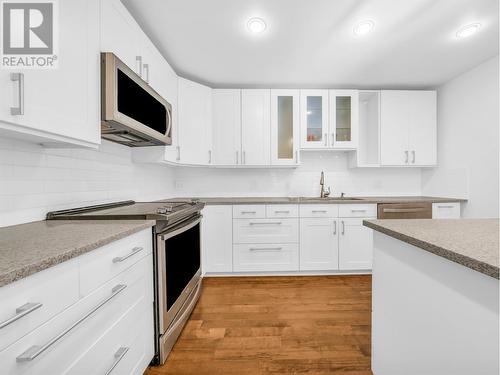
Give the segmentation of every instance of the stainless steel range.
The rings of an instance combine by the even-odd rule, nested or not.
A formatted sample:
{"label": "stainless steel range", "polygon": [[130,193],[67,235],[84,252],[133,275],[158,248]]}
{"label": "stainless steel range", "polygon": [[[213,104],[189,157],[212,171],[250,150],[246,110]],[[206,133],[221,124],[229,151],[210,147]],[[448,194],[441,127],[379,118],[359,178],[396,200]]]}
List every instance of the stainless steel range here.
{"label": "stainless steel range", "polygon": [[50,212],[47,216],[47,220],[122,220],[144,219],[155,220],[156,224],[153,230],[155,294],[155,344],[156,354],[152,364],[160,364],[164,363],[182,330],[197,302],[201,291],[201,253],[200,232],[201,210],[205,205],[195,200],[178,201],[139,202],[129,201]]}

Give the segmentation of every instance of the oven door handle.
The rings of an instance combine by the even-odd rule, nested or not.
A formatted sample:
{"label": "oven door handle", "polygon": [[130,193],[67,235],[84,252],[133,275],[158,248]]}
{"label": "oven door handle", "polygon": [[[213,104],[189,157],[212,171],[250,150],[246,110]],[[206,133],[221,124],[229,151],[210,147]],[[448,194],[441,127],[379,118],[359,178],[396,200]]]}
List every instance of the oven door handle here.
{"label": "oven door handle", "polygon": [[184,222],[182,226],[169,232],[168,230],[162,234],[157,235],[161,241],[165,241],[190,229],[197,225],[201,222],[201,215],[198,215],[191,220]]}

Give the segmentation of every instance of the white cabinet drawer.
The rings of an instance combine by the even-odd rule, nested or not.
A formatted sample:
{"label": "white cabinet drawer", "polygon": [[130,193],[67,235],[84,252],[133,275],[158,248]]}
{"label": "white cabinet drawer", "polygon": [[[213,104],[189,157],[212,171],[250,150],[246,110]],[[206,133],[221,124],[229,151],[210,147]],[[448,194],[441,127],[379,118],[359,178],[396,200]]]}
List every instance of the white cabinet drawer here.
{"label": "white cabinet drawer", "polygon": [[298,217],[298,205],[276,204],[278,205],[266,205],[266,217],[269,218],[288,218],[286,217],[294,218]]}
{"label": "white cabinet drawer", "polygon": [[92,291],[138,261],[152,252],[152,230],[149,228],[142,231],[102,247],[94,251],[88,253],[79,258],[80,262],[80,290],[81,296],[85,296]]}
{"label": "white cabinet drawer", "polygon": [[154,354],[153,325],[152,308],[146,309],[144,304],[140,303],[136,303],[126,312],[124,316],[112,325],[96,343],[64,372],[65,375],[105,374],[111,369],[111,374],[130,374],[132,369],[138,367],[138,363],[143,363],[141,374],[142,374],[148,363]]}
{"label": "white cabinet drawer", "polygon": [[233,205],[233,219],[240,218],[266,218],[266,205]]}
{"label": "white cabinet drawer", "polygon": [[298,248],[298,244],[239,244],[233,246],[234,271],[238,272],[253,271],[257,272],[262,271],[295,271],[299,269]]}
{"label": "white cabinet drawer", "polygon": [[300,207],[300,217],[338,217],[338,209],[339,211],[338,205],[332,204],[301,204]]}
{"label": "white cabinet drawer", "polygon": [[450,203],[432,203],[432,219],[447,219],[460,218],[461,213],[460,210],[460,202],[454,202]]}
{"label": "white cabinet drawer", "polygon": [[299,231],[298,218],[277,218],[273,219],[233,219],[233,243],[291,243],[298,242],[298,233]]}
{"label": "white cabinet drawer", "polygon": [[42,271],[33,275],[0,288],[0,331],[0,350],[1,350],[47,321],[54,316],[78,301],[79,297],[78,263],[76,258]]}
{"label": "white cabinet drawer", "polygon": [[[13,375],[24,374],[34,375],[61,374],[90,347],[95,343],[100,336],[133,305],[141,301],[152,303],[152,300],[146,301],[146,298],[150,299],[151,293],[144,293],[152,288],[151,263],[151,254],[139,262],[107,283],[47,322],[0,352],[0,361],[4,373]],[[31,360],[15,360],[35,351],[35,347],[47,347],[47,349]]]}
{"label": "white cabinet drawer", "polygon": [[359,217],[367,218],[372,217],[377,217],[377,204],[341,204],[339,207],[339,217],[346,217],[344,218],[354,217],[352,218]]}

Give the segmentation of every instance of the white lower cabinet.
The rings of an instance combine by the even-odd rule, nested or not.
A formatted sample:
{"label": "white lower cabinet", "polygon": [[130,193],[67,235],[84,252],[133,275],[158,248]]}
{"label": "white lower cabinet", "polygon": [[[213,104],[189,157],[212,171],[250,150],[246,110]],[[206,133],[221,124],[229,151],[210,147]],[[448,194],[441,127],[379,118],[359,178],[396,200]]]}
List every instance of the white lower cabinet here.
{"label": "white lower cabinet", "polygon": [[205,274],[212,274],[238,272],[269,272],[298,271],[302,272],[319,271],[357,271],[370,270],[372,262],[372,230],[363,226],[363,219],[372,219],[376,217],[377,204],[281,204],[225,205],[205,207],[203,215],[202,243],[203,261],[202,267]]}
{"label": "white lower cabinet", "polygon": [[282,244],[264,244],[261,243],[257,244],[235,244],[233,248],[234,254],[234,271],[237,272],[253,271],[257,272],[262,271],[297,271],[299,266],[298,253],[298,244],[294,243]]}
{"label": "white lower cabinet", "polygon": [[202,213],[203,217],[201,233],[202,239],[202,273],[219,272],[232,272],[233,255],[232,226],[233,217],[232,206],[226,205],[216,205],[214,206],[206,206]]}
{"label": "white lower cabinet", "polygon": [[339,252],[338,231],[338,220],[334,218],[300,218],[300,270],[331,270],[338,269],[338,256]]}
{"label": "white lower cabinet", "polygon": [[448,203],[432,203],[432,219],[459,219],[461,215],[461,208],[459,202],[452,202]]}
{"label": "white lower cabinet", "polygon": [[339,221],[339,268],[342,270],[367,270],[372,268],[373,235],[373,231],[369,228],[363,226],[363,219],[357,218],[341,218]]}
{"label": "white lower cabinet", "polygon": [[[74,374],[105,373],[128,374],[133,373],[142,374],[154,355],[153,297],[153,265],[151,252],[145,251],[118,274],[112,275],[94,290],[82,297],[46,322],[24,335],[0,352],[1,373],[14,375],[25,374]],[[66,281],[62,276],[66,266],[71,267],[74,262],[79,263],[80,258],[76,258],[59,266],[58,274],[44,273],[63,285]],[[141,246],[151,249],[151,228],[138,233],[139,237],[148,238]],[[108,248],[111,244],[85,255],[102,258],[101,250]],[[17,320],[22,325],[30,320],[29,314]],[[41,273],[19,281],[19,285],[38,277]],[[78,279],[81,275],[77,267],[74,271]],[[59,289],[55,288],[50,292],[57,294]],[[109,259],[103,257],[102,262],[108,263]],[[10,300],[1,301],[9,306]],[[38,309],[44,311],[44,305]]]}

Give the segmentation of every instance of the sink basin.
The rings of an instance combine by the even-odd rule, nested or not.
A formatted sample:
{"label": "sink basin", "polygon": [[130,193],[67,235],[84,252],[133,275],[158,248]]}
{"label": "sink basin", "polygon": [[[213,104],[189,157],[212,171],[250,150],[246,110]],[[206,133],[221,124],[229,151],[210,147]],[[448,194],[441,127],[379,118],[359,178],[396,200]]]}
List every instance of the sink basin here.
{"label": "sink basin", "polygon": [[345,196],[343,197],[326,197],[322,198],[318,197],[304,197],[300,198],[300,200],[307,201],[318,201],[316,200],[323,201],[336,201],[355,200],[363,200],[363,198],[358,198]]}

